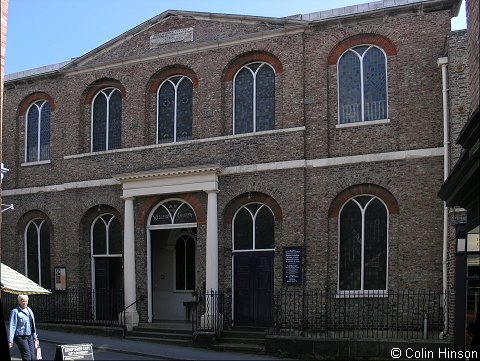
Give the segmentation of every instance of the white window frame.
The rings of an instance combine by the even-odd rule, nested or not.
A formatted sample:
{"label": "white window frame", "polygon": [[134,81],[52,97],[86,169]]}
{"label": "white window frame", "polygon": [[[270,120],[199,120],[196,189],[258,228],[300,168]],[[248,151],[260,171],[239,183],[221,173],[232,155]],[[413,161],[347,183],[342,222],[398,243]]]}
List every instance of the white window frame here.
{"label": "white window frame", "polygon": [[[381,297],[387,295],[388,291],[388,281],[389,259],[389,236],[390,214],[388,208],[382,199],[372,194],[358,194],[345,201],[339,212],[337,222],[338,235],[337,248],[337,297]],[[386,231],[386,268],[385,273],[386,281],[384,290],[364,290],[364,245],[365,241],[364,237],[365,223],[365,212],[369,204],[375,199],[379,200],[385,208],[387,218]],[[362,240],[361,247],[361,263],[360,267],[361,277],[361,285],[360,290],[340,290],[340,251],[341,229],[340,224],[341,218],[341,214],[345,205],[351,201],[354,201],[360,209],[362,218],[361,231]],[[362,196],[369,197],[371,198],[363,208],[355,199]]]}
{"label": "white window frame", "polygon": [[[41,218],[34,218],[28,222],[24,232],[24,243],[25,265],[25,272],[27,277],[29,276],[28,261],[28,230],[31,224],[35,226],[37,233],[37,244],[38,250],[37,257],[38,271],[39,279],[38,284],[42,287],[42,268],[41,245],[41,230],[43,226],[46,222],[46,220]],[[37,221],[40,220],[40,224],[38,224],[34,221]],[[48,228],[48,223],[47,226]]]}
{"label": "white window frame", "polygon": [[[94,144],[93,145],[94,139],[93,140],[94,126],[94,106],[96,98],[101,94],[106,97],[107,102],[106,105],[106,126],[105,143],[105,147],[104,151],[110,150],[109,137],[110,110],[110,99],[113,94],[117,91],[121,94],[120,90],[115,87],[105,87],[96,93],[91,103],[91,132],[90,136],[91,140],[91,152],[94,152],[93,148]],[[108,95],[104,92],[112,88],[112,91]],[[122,99],[122,113],[123,111],[123,97]]]}
{"label": "white window frame", "polygon": [[[235,99],[236,85],[235,87],[236,82],[236,78],[240,71],[245,68],[249,70],[253,77],[253,90],[252,94],[253,98],[253,108],[252,113],[253,129],[252,133],[257,132],[256,127],[256,83],[257,79],[256,79],[258,71],[265,65],[270,67],[274,74],[275,79],[276,77],[276,73],[274,68],[268,63],[260,61],[255,61],[247,64],[241,67],[235,74],[233,81],[233,95],[232,100],[233,108],[232,106],[233,127],[232,132],[235,136],[235,112],[236,106]],[[253,64],[260,64],[260,66],[254,71],[249,67]],[[238,133],[241,134],[247,134],[245,133]]]}
{"label": "white window frame", "polygon": [[[178,91],[178,87],[183,80],[186,79],[193,85],[192,80],[186,76],[180,75],[174,75],[163,81],[160,85],[157,90],[157,97],[156,106],[157,110],[156,123],[156,144],[162,144],[164,143],[159,143],[158,139],[159,131],[159,101],[160,91],[163,86],[167,83],[173,84],[174,90],[174,127],[173,142],[177,142],[177,107]],[[181,77],[176,84],[171,80],[177,77]],[[192,104],[193,102],[193,95],[192,97]],[[194,117],[192,112],[192,118]],[[192,119],[192,123],[193,123],[193,119]]]}
{"label": "white window frame", "polygon": [[[32,103],[29,107],[26,113],[25,120],[25,163],[31,163],[46,162],[50,159],[41,160],[41,134],[40,129],[41,131],[42,117],[42,110],[44,106],[49,103],[45,100],[39,100]],[[29,113],[33,107],[34,105],[38,109],[37,130],[37,159],[28,161],[28,125]],[[41,103],[39,107],[38,103]],[[50,141],[49,146],[50,148]]]}
{"label": "white window frame", "polygon": [[[375,45],[371,44],[360,44],[352,47],[343,52],[337,61],[337,107],[338,113],[337,126],[344,126],[354,124],[363,124],[361,125],[370,124],[368,125],[375,124],[371,122],[377,122],[377,124],[388,123],[389,121],[389,107],[388,84],[388,59],[387,55],[383,49]],[[385,74],[386,96],[386,117],[383,119],[379,119],[368,121],[365,120],[365,111],[364,84],[364,80],[363,59],[365,55],[371,48],[376,48],[380,50],[383,54],[385,59]],[[339,63],[342,58],[347,52],[352,52],[359,58],[360,62],[360,75],[361,97],[361,120],[357,122],[345,123],[341,123],[340,95],[340,84]],[[363,46],[369,47],[361,55],[357,53],[354,49]]]}

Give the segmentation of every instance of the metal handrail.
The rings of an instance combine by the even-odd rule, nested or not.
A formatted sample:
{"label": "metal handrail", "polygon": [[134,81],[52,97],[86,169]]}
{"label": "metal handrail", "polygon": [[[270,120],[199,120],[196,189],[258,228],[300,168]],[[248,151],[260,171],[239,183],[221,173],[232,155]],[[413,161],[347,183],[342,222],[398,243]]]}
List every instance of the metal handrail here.
{"label": "metal handrail", "polygon": [[126,310],[137,303],[137,302],[145,299],[145,296],[143,295],[139,297],[139,298],[129,305],[122,310],[121,313],[123,313],[123,323],[122,327],[123,331],[123,337],[125,337],[126,333],[126,328],[127,330],[126,323]]}

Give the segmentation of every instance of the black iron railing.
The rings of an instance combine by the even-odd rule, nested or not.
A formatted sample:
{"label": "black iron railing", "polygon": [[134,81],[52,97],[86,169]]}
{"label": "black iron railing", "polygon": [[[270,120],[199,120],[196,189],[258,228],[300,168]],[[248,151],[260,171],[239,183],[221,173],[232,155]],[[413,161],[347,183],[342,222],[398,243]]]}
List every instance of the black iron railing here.
{"label": "black iron railing", "polygon": [[[70,288],[64,291],[54,291],[49,295],[31,295],[29,298],[29,306],[34,312],[37,322],[98,325],[109,326],[120,326],[122,321],[119,316],[124,307],[124,294],[123,290],[108,290],[84,288],[75,289]],[[8,321],[10,310],[18,304],[17,295],[2,293],[2,299],[4,306],[4,316]]]}
{"label": "black iron railing", "polygon": [[217,337],[221,331],[230,327],[231,323],[231,292],[216,291],[210,290],[212,291],[196,291],[194,294],[195,306],[192,310],[192,332],[213,332]]}
{"label": "black iron railing", "polygon": [[275,295],[275,309],[274,326],[271,333],[279,335],[301,336],[323,338],[390,338],[413,339],[438,339],[444,325],[444,305],[446,301],[443,293],[439,291],[416,290],[389,291],[382,294],[375,292],[340,294],[336,292],[315,290],[309,291],[282,289]]}

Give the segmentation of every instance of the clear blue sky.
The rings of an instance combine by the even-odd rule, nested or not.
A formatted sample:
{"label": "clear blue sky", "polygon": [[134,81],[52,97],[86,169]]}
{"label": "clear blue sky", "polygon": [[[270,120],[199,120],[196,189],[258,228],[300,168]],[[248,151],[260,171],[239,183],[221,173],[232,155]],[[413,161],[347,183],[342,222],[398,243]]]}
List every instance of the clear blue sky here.
{"label": "clear blue sky", "polygon": [[[6,74],[61,62],[84,54],[149,19],[167,10],[181,10],[274,17],[282,17],[297,14],[303,14],[346,6],[375,1],[374,0],[208,0],[42,0],[9,0],[5,69]],[[458,17],[452,21],[452,30],[466,28],[464,2]]]}

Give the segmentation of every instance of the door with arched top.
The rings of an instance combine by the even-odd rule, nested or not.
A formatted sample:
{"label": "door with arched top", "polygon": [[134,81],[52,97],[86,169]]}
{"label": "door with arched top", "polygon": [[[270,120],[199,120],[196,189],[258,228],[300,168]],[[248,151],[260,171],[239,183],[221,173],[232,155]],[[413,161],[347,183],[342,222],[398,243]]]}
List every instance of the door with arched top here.
{"label": "door with arched top", "polygon": [[149,321],[185,321],[188,317],[185,302],[193,302],[193,293],[196,288],[196,254],[197,232],[196,216],[192,207],[181,199],[170,199],[157,204],[149,215],[147,226],[147,234],[148,282],[148,309]]}
{"label": "door with arched top", "polygon": [[235,325],[266,326],[271,325],[273,318],[274,266],[274,217],[272,211],[263,203],[249,203],[240,208],[234,215],[232,227],[233,241],[233,316]]}

